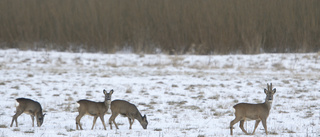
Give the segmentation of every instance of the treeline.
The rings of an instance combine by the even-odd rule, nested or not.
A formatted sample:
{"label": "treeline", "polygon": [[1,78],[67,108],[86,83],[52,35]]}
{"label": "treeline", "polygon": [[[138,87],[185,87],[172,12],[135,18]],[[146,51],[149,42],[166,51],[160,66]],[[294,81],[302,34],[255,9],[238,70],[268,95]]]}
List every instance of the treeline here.
{"label": "treeline", "polygon": [[135,53],[158,53],[156,52],[175,54],[254,54],[259,53],[316,52],[320,51],[320,0],[315,0],[0,0],[0,47],[5,48],[17,48],[25,50],[38,50],[42,49],[64,51],[78,51],[112,53],[123,50],[128,50]]}

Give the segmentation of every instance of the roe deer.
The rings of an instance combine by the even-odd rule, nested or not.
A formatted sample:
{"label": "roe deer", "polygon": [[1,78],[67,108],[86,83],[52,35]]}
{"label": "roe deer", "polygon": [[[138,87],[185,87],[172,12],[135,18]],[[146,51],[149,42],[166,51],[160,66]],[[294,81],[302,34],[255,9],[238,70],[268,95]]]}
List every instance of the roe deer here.
{"label": "roe deer", "polygon": [[80,122],[81,118],[85,115],[90,115],[94,117],[93,122],[93,124],[91,130],[93,129],[95,124],[98,117],[100,117],[101,120],[105,130],[106,130],[106,126],[104,120],[104,116],[107,112],[108,111],[111,100],[111,95],[113,94],[113,90],[111,90],[108,94],[106,90],[103,90],[103,92],[105,96],[105,101],[103,102],[96,102],[88,100],[85,100],[85,99],[77,101],[78,104],[80,105],[78,109],[79,114],[76,118],[76,129],[79,130],[79,128],[78,128],[79,126],[82,131],[83,129]]}
{"label": "roe deer", "polygon": [[37,126],[40,127],[43,123],[44,118],[45,114],[43,114],[42,109],[42,108],[39,102],[30,99],[24,98],[17,98],[16,100],[19,104],[16,108],[16,114],[13,116],[12,121],[10,126],[11,128],[15,120],[16,126],[17,128],[18,126],[17,118],[23,113],[25,113],[31,115],[32,123],[32,127],[34,127],[34,118],[36,115]]}
{"label": "roe deer", "polygon": [[234,120],[230,122],[230,133],[232,136],[233,132],[233,125],[238,122],[240,121],[240,127],[242,131],[246,134],[248,134],[246,130],[244,129],[243,125],[246,120],[256,120],[254,129],[252,134],[254,134],[256,129],[260,122],[261,120],[266,133],[267,134],[268,134],[267,129],[267,125],[266,121],[269,115],[270,110],[272,105],[273,97],[276,91],[276,89],[275,87],[272,91],[272,84],[271,82],[270,87],[268,83],[267,85],[267,89],[264,89],[264,93],[266,94],[265,102],[263,103],[258,104],[240,103],[232,107],[235,109],[235,118]]}
{"label": "roe deer", "polygon": [[109,119],[110,128],[112,129],[112,122],[113,122],[116,128],[119,129],[115,121],[115,118],[120,114],[123,116],[128,117],[129,122],[130,126],[129,129],[132,129],[132,125],[134,121],[134,119],[137,119],[140,123],[143,128],[143,129],[147,129],[148,122],[147,119],[146,115],[142,116],[135,105],[123,100],[115,100],[111,102],[111,110],[112,114],[110,118]]}

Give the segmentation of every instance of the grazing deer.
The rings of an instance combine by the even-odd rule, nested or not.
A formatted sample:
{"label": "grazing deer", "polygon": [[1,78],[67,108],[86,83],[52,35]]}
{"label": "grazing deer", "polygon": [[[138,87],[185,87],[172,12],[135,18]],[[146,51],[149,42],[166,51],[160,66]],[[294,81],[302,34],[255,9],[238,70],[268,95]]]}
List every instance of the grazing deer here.
{"label": "grazing deer", "polygon": [[272,105],[273,97],[276,91],[276,89],[275,87],[272,91],[272,84],[271,82],[270,87],[268,83],[267,85],[267,89],[264,89],[265,95],[266,93],[266,98],[264,103],[257,104],[241,103],[238,104],[232,107],[235,109],[235,118],[234,120],[230,122],[230,133],[232,136],[233,132],[233,125],[238,122],[240,121],[240,127],[243,132],[248,135],[247,131],[245,130],[243,126],[245,121],[248,120],[256,120],[254,129],[252,134],[254,134],[256,129],[260,122],[261,120],[266,133],[267,134],[268,134],[267,129],[267,123],[266,121],[269,115],[270,110]]}
{"label": "grazing deer", "polygon": [[31,115],[32,123],[32,127],[34,127],[34,118],[36,115],[37,126],[40,127],[43,123],[44,118],[45,114],[43,114],[42,109],[42,108],[39,102],[30,99],[24,98],[17,98],[16,100],[19,104],[16,108],[16,114],[13,116],[12,121],[10,126],[11,128],[15,120],[16,124],[16,127],[18,127],[18,125],[17,118],[23,113],[25,113]]}
{"label": "grazing deer", "polygon": [[108,94],[106,90],[103,90],[103,92],[105,96],[105,101],[103,102],[94,102],[89,100],[85,100],[85,99],[77,101],[78,104],[80,105],[78,109],[79,114],[76,118],[76,127],[77,131],[79,128],[78,128],[79,126],[82,131],[83,129],[80,122],[81,118],[85,115],[90,115],[94,117],[93,122],[93,124],[91,130],[93,129],[95,124],[98,117],[100,117],[101,120],[105,130],[106,130],[106,126],[104,120],[104,116],[107,112],[108,111],[111,100],[111,95],[113,94],[113,90],[111,90]]}
{"label": "grazing deer", "polygon": [[111,102],[111,110],[112,114],[110,118],[109,119],[110,128],[112,129],[112,121],[118,130],[119,129],[115,121],[115,118],[120,114],[123,116],[128,117],[129,122],[130,126],[129,129],[132,129],[132,125],[134,121],[134,119],[137,119],[140,123],[143,128],[143,129],[147,129],[148,122],[147,119],[146,115],[142,116],[135,105],[123,100],[115,100]]}

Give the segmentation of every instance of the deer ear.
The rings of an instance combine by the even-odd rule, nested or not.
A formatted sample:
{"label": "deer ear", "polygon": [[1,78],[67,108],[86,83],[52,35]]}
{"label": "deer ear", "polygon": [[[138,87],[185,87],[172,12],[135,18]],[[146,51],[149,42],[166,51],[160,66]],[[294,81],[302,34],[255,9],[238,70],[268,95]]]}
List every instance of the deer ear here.
{"label": "deer ear", "polygon": [[112,91],[111,89],[109,93],[112,94],[113,94],[114,90],[112,88]]}
{"label": "deer ear", "polygon": [[264,93],[267,93],[267,89],[264,89]]}
{"label": "deer ear", "polygon": [[276,88],[274,88],[273,91],[273,93],[276,93]]}
{"label": "deer ear", "polygon": [[103,93],[106,94],[107,94],[107,92],[104,88]]}
{"label": "deer ear", "polygon": [[146,115],[144,115],[144,119],[146,119]]}

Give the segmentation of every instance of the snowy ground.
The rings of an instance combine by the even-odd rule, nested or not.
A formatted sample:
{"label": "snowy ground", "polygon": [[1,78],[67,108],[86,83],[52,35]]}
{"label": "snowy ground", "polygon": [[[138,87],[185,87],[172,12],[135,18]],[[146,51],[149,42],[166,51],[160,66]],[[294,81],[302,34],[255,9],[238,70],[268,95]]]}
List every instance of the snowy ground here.
{"label": "snowy ground", "polygon": [[[320,136],[320,57],[320,53],[304,54],[277,54],[205,56],[184,55],[180,56],[158,55],[114,54],[101,54],[23,51],[15,50],[0,50],[0,136],[40,136],[44,137],[55,136],[87,137],[92,136],[123,137],[129,136],[146,137],[195,137],[230,136],[229,124],[234,118],[232,105],[242,102],[259,103],[264,101],[265,96],[263,90],[268,83],[273,83],[273,87],[277,89],[271,111],[267,121],[269,136]],[[87,99],[95,101],[104,101],[103,89],[109,90],[114,89],[113,99],[124,99],[136,104],[142,114],[146,114],[149,122],[148,129],[144,131],[137,120],[133,126],[133,130],[129,130],[129,124],[127,118],[118,116],[116,120],[119,125],[119,130],[111,130],[107,123],[107,130],[103,130],[102,122],[98,119],[95,128],[91,130],[93,116],[84,116],[81,121],[84,131],[75,130],[75,117],[78,115],[76,101],[82,99]],[[10,127],[11,119],[15,112],[15,100],[19,97],[31,98],[40,102],[46,114],[42,127],[31,127],[31,117],[23,113],[18,119],[19,127]],[[234,136],[247,136],[240,130],[238,122],[234,127]],[[253,129],[254,120],[245,123],[245,128],[251,133]],[[263,127],[260,123],[256,132],[256,136],[265,136]],[[111,114],[106,114],[105,118],[106,124]]]}

